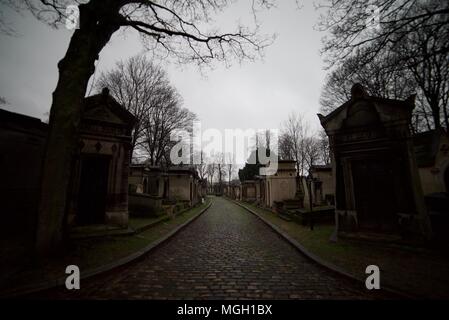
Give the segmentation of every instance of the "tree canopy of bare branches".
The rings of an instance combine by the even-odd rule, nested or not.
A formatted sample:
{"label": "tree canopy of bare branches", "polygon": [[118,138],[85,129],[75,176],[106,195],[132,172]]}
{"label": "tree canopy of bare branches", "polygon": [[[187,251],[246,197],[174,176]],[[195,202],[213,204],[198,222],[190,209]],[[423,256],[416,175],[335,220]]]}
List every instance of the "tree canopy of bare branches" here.
{"label": "tree canopy of bare branches", "polygon": [[[329,75],[321,99],[322,110],[335,108],[335,104],[340,104],[347,96],[350,87],[355,81],[363,84],[371,95],[393,98],[404,98],[414,92],[418,95],[413,126],[415,131],[440,127],[449,125],[448,113],[448,102],[449,78],[447,64],[449,57],[449,4],[443,1],[381,0],[368,2],[355,0],[329,1],[320,7],[326,9],[319,25],[330,32],[330,37],[325,38],[323,50],[328,64],[335,66]],[[369,21],[373,14],[367,6],[378,8],[378,27],[373,28]]]}
{"label": "tree canopy of bare branches", "polygon": [[[354,50],[369,47],[365,54],[365,62],[374,59],[377,55],[394,49],[399,46],[404,39],[414,35],[422,33],[424,29],[431,28],[443,38],[447,38],[449,26],[449,2],[437,0],[377,0],[368,2],[363,0],[329,0],[320,2],[319,8],[324,11],[318,24],[321,30],[325,30],[330,33],[330,37],[325,38],[323,50],[326,55],[327,61],[331,64],[338,63],[351,56]],[[449,43],[446,41],[438,46],[431,54],[438,54],[449,51]],[[369,21],[375,14],[379,14],[379,28],[373,28]],[[369,8],[378,8],[377,13]]]}
{"label": "tree canopy of bare branches", "polygon": [[153,109],[162,106],[156,105],[160,94],[165,90],[169,90],[169,82],[166,72],[143,55],[133,57],[125,61],[119,61],[113,69],[101,74],[95,85],[98,91],[105,87],[109,88],[111,95],[123,106],[135,116],[136,120],[132,133],[131,150],[131,156],[138,143],[141,143],[145,130],[145,125],[148,121],[148,117]]}
{"label": "tree canopy of bare branches", "polygon": [[[224,0],[215,1],[201,0],[194,1],[186,0],[165,0],[161,1],[139,0],[2,0],[2,3],[17,11],[28,10],[38,19],[55,28],[59,28],[65,25],[67,19],[71,19],[67,7],[71,5],[78,5],[80,9],[79,29],[91,27],[92,32],[99,30],[95,25],[109,26],[115,29],[123,27],[135,30],[139,33],[146,48],[155,52],[158,56],[166,58],[174,58],[181,63],[195,63],[201,65],[208,64],[215,60],[219,60],[229,64],[234,57],[240,60],[251,60],[262,54],[265,47],[271,44],[274,38],[272,35],[261,35],[257,21],[252,28],[239,24],[231,32],[220,32],[217,27],[213,26],[213,17],[226,9],[234,1]],[[268,0],[253,1],[252,9],[254,14],[260,9],[269,9],[273,6],[273,2]],[[5,25],[4,33],[13,28],[3,16],[1,25]]]}
{"label": "tree canopy of bare branches", "polygon": [[175,88],[168,86],[158,93],[155,102],[155,107],[151,109],[143,125],[143,136],[141,144],[143,155],[147,158],[150,165],[170,165],[170,151],[172,146],[178,142],[171,140],[172,133],[176,133],[177,130],[184,130],[190,133],[194,121],[197,116],[186,108],[182,107],[182,100]]}
{"label": "tree canopy of bare branches", "polygon": [[362,63],[363,53],[358,51],[350,57],[346,58],[338,67],[328,74],[320,99],[321,110],[324,114],[332,111],[337,107],[350,99],[350,90],[354,83],[360,83],[367,91],[370,95],[398,99],[404,99],[415,92],[415,84],[409,72],[401,68],[393,68],[387,63],[388,57],[380,56],[368,63]]}
{"label": "tree canopy of bare branches", "polygon": [[302,176],[304,174],[305,166],[306,166],[305,161],[306,156],[305,151],[305,147],[306,139],[309,133],[309,127],[301,114],[291,113],[286,121],[282,125],[281,131],[280,150],[282,150],[284,159],[288,159],[295,160],[296,166],[297,174]]}
{"label": "tree canopy of bare branches", "polygon": [[310,167],[316,164],[326,164],[330,162],[328,139],[326,135],[322,132],[316,133],[312,131],[302,115],[300,114],[291,113],[286,121],[282,124],[281,131],[281,135],[279,139],[279,151],[281,159],[290,160],[294,160],[296,163],[297,176],[304,176],[309,171]]}

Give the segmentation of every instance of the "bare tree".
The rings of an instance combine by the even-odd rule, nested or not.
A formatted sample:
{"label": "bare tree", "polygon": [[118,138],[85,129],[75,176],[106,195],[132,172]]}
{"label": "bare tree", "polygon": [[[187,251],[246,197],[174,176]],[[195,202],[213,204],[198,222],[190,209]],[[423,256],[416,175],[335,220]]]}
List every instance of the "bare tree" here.
{"label": "bare tree", "polygon": [[[345,102],[350,99],[350,89],[354,83],[361,83],[370,95],[394,99],[405,99],[413,94],[417,94],[416,104],[412,124],[412,129],[416,132],[424,130],[430,130],[433,126],[434,120],[432,116],[432,112],[425,94],[418,84],[410,68],[397,64],[391,63],[391,61],[397,58],[394,53],[387,55],[378,56],[370,62],[363,64],[363,53],[356,53],[348,58],[328,75],[320,97],[321,112],[325,113],[329,113]],[[437,79],[445,79],[441,77]]]}
{"label": "bare tree", "polygon": [[290,138],[288,134],[284,132],[279,137],[279,148],[278,150],[280,159],[285,160],[290,160],[294,158],[292,150],[293,150],[293,142]]}
{"label": "bare tree", "polygon": [[223,153],[217,153],[214,160],[216,167],[218,178],[218,185],[219,189],[218,191],[221,195],[223,192],[223,181],[224,181],[223,177],[225,176],[226,172],[226,163],[225,154]]}
{"label": "bare tree", "polygon": [[[365,62],[372,60],[379,54],[393,50],[398,47],[403,39],[412,35],[421,33],[426,28],[433,28],[438,31],[442,38],[447,39],[447,31],[449,27],[449,5],[448,1],[432,0],[423,1],[409,0],[379,0],[368,3],[364,0],[329,0],[323,2],[319,7],[323,12],[318,24],[321,29],[330,32],[330,37],[325,38],[323,51],[329,64],[338,63],[351,56],[354,51],[361,48],[370,48],[365,53]],[[441,43],[436,50],[428,54],[439,54],[449,51],[449,42]],[[375,19],[370,20],[379,14],[378,27],[372,23],[377,23]]]}
{"label": "bare tree", "polygon": [[323,164],[330,164],[331,162],[330,150],[329,139],[324,129],[322,128],[321,128],[318,135],[319,155],[319,161]]}
{"label": "bare tree", "polygon": [[206,178],[207,172],[207,160],[205,156],[204,151],[200,150],[199,155],[200,163],[195,165],[195,167],[201,180],[203,180]]}
{"label": "bare tree", "polygon": [[[327,6],[322,6],[326,11],[319,25],[330,32],[331,36],[325,39],[323,51],[326,55],[329,66],[350,64],[350,60],[357,54],[357,65],[362,66],[368,65],[375,66],[382,65],[383,74],[399,84],[390,88],[397,90],[401,88],[417,88],[418,94],[424,95],[425,99],[418,99],[421,103],[417,108],[414,119],[414,131],[432,123],[435,128],[441,127],[442,121],[447,128],[449,123],[447,105],[447,84],[448,80],[447,69],[447,62],[449,58],[449,47],[447,39],[449,35],[449,4],[443,1],[433,0],[424,1],[406,0],[393,1],[389,0],[379,0],[371,3],[372,8],[378,8],[379,22],[378,27],[372,28],[372,24],[367,19],[374,13],[367,11],[366,1],[356,0],[346,0],[340,1],[330,0]],[[324,94],[322,104],[330,100]],[[380,85],[381,93],[386,94],[385,88]],[[410,80],[414,80],[414,84],[409,87]],[[426,118],[429,114],[429,108],[431,119]],[[376,81],[381,84],[386,81]]]}
{"label": "bare tree", "polygon": [[136,147],[142,140],[145,130],[145,126],[152,109],[157,107],[159,93],[164,91],[165,87],[169,86],[169,83],[166,72],[142,55],[131,58],[125,61],[119,61],[112,70],[101,74],[95,85],[98,91],[105,87],[108,87],[112,96],[123,106],[135,116],[136,120],[132,133],[131,147],[130,154],[131,158]]}
{"label": "bare tree", "polygon": [[308,137],[309,129],[308,124],[304,120],[301,114],[291,113],[286,121],[283,123],[281,131],[281,138],[279,142],[279,148],[283,154],[284,158],[287,155],[290,159],[295,160],[296,164],[297,173],[298,177],[304,175],[306,167],[306,138]]}
{"label": "bare tree", "polygon": [[305,171],[308,172],[312,166],[318,163],[320,159],[320,140],[315,135],[311,135],[304,138],[304,144],[303,142],[304,150],[304,155]]}
{"label": "bare tree", "polygon": [[329,113],[345,102],[350,99],[350,89],[356,83],[361,83],[370,95],[394,99],[404,99],[416,92],[416,85],[409,71],[405,69],[390,65],[389,61],[393,57],[385,55],[376,57],[373,61],[366,63],[363,62],[364,50],[358,50],[352,56],[347,58],[336,68],[328,74],[325,84],[323,87],[320,99],[321,111],[324,113]]}
{"label": "bare tree", "polygon": [[[79,19],[78,28],[74,31],[64,58],[58,63],[59,77],[53,97],[50,115],[49,131],[43,163],[41,192],[36,243],[37,251],[42,254],[47,254],[60,249],[62,245],[67,198],[70,179],[72,159],[75,154],[78,141],[78,126],[81,115],[81,103],[85,95],[89,79],[95,71],[95,63],[101,51],[115,32],[121,28],[130,28],[139,32],[146,47],[152,50],[155,54],[169,56],[181,63],[189,62],[204,65],[216,60],[228,63],[233,58],[240,60],[254,59],[271,43],[272,37],[260,37],[257,27],[253,30],[241,25],[233,32],[220,32],[215,28],[203,31],[212,24],[210,17],[212,13],[220,12],[230,4],[227,0],[217,1],[200,0],[196,1],[165,0],[161,1],[137,0],[23,0],[19,2],[11,0],[3,0],[3,3],[19,10],[28,10],[38,19],[54,27],[64,26],[66,19],[72,19],[66,13],[67,5],[79,4]],[[257,2],[261,7],[269,8],[271,4],[268,0]]]}
{"label": "bare tree", "polygon": [[167,165],[171,163],[169,155],[171,148],[178,142],[171,139],[172,134],[179,130],[191,131],[192,125],[197,116],[185,108],[181,107],[182,99],[174,88],[168,85],[160,88],[159,92],[155,96],[154,103],[154,107],[150,109],[143,125],[143,136],[141,145],[150,165]]}
{"label": "bare tree", "polygon": [[215,175],[215,174],[217,167],[214,162],[211,162],[207,164],[206,170],[209,181],[209,192],[212,192],[213,183]]}
{"label": "bare tree", "polygon": [[[420,89],[431,112],[433,125],[437,129],[441,128],[442,124],[449,129],[448,107],[449,91],[449,70],[448,66],[449,56],[449,51],[445,53],[433,54],[448,42],[449,30],[437,30],[433,27],[425,27],[418,33],[411,34],[402,41],[396,52],[398,65],[404,60],[403,66],[411,72],[418,88]],[[440,118],[443,117],[443,122]]]}

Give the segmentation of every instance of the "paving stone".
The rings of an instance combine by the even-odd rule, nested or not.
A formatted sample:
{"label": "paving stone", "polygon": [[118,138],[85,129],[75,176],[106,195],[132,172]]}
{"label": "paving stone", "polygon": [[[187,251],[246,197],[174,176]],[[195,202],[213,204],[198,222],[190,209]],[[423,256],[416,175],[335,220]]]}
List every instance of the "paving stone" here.
{"label": "paving stone", "polygon": [[242,208],[224,199],[217,197],[209,210],[172,238],[143,258],[119,270],[81,281],[81,290],[77,290],[75,294],[62,289],[46,291],[43,297],[69,299],[73,298],[94,299],[149,299],[153,298],[160,299],[223,299],[229,298],[270,299],[340,299],[383,298],[383,294],[365,289],[362,283],[357,283],[340,276],[318,265],[304,256],[257,218]]}

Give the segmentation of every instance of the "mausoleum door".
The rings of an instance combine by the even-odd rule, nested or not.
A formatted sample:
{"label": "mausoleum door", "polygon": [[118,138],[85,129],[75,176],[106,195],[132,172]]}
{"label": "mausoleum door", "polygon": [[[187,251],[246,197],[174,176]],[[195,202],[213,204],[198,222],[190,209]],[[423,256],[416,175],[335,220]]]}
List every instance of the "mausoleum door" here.
{"label": "mausoleum door", "polygon": [[353,161],[351,165],[356,209],[359,228],[363,230],[378,231],[386,232],[395,230],[397,223],[397,219],[395,207],[395,197],[393,169],[390,161],[383,159],[365,159],[361,160]]}
{"label": "mausoleum door", "polygon": [[77,219],[77,223],[81,225],[92,224],[99,224],[104,223],[105,217],[108,177],[110,158],[105,156],[92,155],[84,155],[81,160],[80,186],[79,191],[79,197]]}

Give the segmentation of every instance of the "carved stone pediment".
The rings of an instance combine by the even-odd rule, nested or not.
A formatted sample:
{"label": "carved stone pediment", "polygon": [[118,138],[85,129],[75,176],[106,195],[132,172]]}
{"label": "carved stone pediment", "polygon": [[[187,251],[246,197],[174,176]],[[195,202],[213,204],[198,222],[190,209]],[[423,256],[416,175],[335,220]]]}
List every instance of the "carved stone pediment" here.
{"label": "carved stone pediment", "polygon": [[89,109],[85,112],[83,117],[86,119],[116,124],[125,124],[125,122],[120,117],[115,114],[105,105],[96,105],[96,106],[90,109]]}
{"label": "carved stone pediment", "polygon": [[347,118],[342,121],[342,127],[347,128],[370,127],[374,126],[378,126],[380,123],[379,115],[373,103],[365,100],[361,100],[349,106],[348,105]]}
{"label": "carved stone pediment", "polygon": [[406,100],[399,100],[369,96],[363,92],[357,86],[354,90],[356,95],[326,116],[318,115],[321,123],[328,135],[333,135],[337,132],[348,129],[349,130],[377,127],[395,125],[401,123],[408,123],[411,117],[411,113],[414,107],[414,98],[413,96]]}
{"label": "carved stone pediment", "polygon": [[89,122],[96,121],[102,125],[109,124],[113,125],[114,127],[121,126],[129,128],[132,128],[136,120],[134,116],[121,105],[109,94],[109,90],[106,88],[99,94],[84,98],[82,120],[89,120]]}

